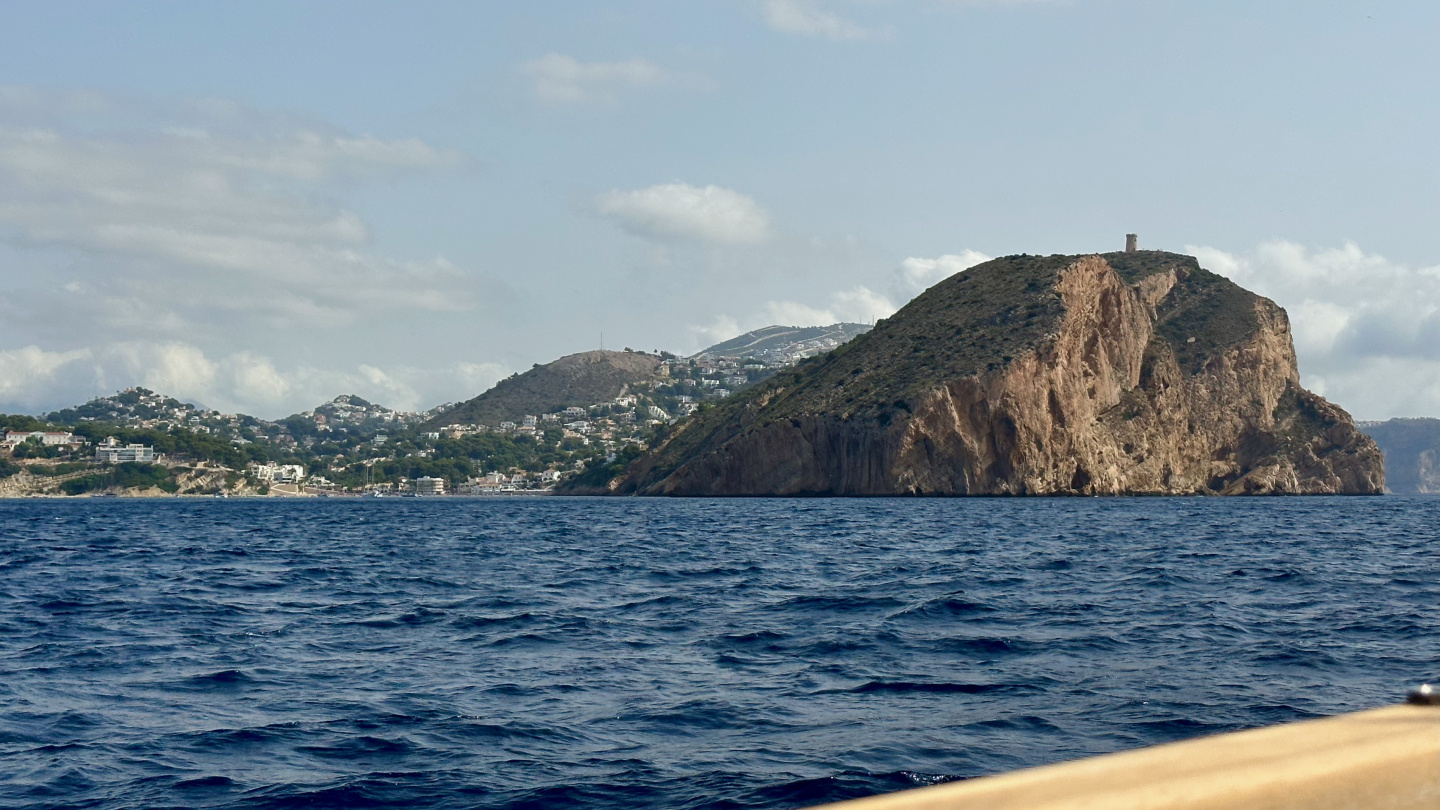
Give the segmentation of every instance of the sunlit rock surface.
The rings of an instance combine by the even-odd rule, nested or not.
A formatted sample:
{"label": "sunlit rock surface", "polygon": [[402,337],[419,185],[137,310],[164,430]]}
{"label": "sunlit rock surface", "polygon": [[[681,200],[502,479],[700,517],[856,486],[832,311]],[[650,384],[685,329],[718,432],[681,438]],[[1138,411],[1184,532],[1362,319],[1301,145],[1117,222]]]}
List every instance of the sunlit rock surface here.
{"label": "sunlit rock surface", "polygon": [[1014,256],[997,259],[946,279],[861,337],[687,421],[608,484],[606,492],[652,495],[803,495],[1380,494],[1385,485],[1382,455],[1342,409],[1301,388],[1288,319],[1281,307],[1199,267],[1194,257],[1155,251],[1083,256]]}

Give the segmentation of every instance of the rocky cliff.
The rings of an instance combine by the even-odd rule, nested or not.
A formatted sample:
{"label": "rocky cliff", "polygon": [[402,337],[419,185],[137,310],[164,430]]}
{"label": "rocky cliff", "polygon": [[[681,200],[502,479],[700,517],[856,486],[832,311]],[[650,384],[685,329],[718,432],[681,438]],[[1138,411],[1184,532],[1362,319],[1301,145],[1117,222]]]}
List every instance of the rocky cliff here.
{"label": "rocky cliff", "polygon": [[1084,256],[1011,256],[985,263],[937,284],[866,334],[685,422],[609,484],[610,492],[655,495],[805,495],[1378,494],[1384,490],[1383,460],[1374,442],[1356,429],[1346,412],[1300,387],[1287,315],[1281,308],[1204,269],[1192,257],[1155,251]]}

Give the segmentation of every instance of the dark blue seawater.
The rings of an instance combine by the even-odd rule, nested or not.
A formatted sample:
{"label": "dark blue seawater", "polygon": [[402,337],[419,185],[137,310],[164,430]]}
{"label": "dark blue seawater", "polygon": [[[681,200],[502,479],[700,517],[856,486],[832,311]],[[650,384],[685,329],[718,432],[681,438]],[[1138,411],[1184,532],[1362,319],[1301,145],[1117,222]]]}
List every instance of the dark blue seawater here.
{"label": "dark blue seawater", "polygon": [[0,501],[0,807],[784,808],[1395,702],[1410,683],[1436,678],[1440,636],[1440,500],[1389,497],[1240,499],[674,500],[465,499],[348,501]]}

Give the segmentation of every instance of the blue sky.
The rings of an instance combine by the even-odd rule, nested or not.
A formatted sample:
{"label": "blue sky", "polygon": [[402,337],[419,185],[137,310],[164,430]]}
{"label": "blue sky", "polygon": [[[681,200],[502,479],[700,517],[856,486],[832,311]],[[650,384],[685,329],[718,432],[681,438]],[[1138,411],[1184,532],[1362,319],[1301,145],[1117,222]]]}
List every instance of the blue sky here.
{"label": "blue sky", "polygon": [[749,327],[885,316],[929,284],[988,255],[1115,250],[1135,230],[1145,246],[1190,252],[1290,311],[1305,382],[1362,418],[1440,414],[1440,52],[1434,3],[988,2],[981,0],[719,0],[707,3],[35,3],[10,5],[0,35],[0,363],[0,411],[43,411],[137,383],[224,409],[279,417],[348,391],[407,409],[470,397],[508,373],[598,345],[690,352]]}

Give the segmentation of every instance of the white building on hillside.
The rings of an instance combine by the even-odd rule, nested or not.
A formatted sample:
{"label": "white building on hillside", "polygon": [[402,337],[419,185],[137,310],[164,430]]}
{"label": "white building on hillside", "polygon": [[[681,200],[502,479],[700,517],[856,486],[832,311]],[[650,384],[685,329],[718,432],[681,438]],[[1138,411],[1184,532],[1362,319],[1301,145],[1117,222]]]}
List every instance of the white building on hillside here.
{"label": "white building on hillside", "polygon": [[58,432],[36,431],[26,432],[10,431],[4,434],[3,444],[12,447],[31,439],[35,439],[44,446],[70,445],[79,444],[81,440],[73,434],[68,432]]}
{"label": "white building on hillside", "polygon": [[140,462],[149,463],[155,460],[154,448],[138,444],[121,445],[114,437],[108,437],[97,446],[95,452],[95,461],[112,464],[128,462]]}
{"label": "white building on hillside", "polygon": [[273,462],[267,462],[266,464],[254,466],[253,473],[256,479],[267,482],[276,483],[299,483],[306,478],[304,466],[296,464],[277,464]]}

